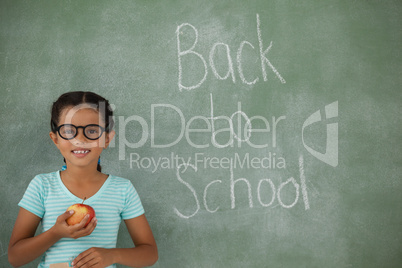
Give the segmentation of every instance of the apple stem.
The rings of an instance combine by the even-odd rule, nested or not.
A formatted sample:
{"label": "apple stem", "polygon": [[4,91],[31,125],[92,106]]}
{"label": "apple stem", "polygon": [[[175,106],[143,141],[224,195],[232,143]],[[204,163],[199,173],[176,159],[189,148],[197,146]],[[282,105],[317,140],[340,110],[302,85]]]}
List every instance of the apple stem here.
{"label": "apple stem", "polygon": [[86,198],[85,196],[82,202],[82,205],[86,199]]}

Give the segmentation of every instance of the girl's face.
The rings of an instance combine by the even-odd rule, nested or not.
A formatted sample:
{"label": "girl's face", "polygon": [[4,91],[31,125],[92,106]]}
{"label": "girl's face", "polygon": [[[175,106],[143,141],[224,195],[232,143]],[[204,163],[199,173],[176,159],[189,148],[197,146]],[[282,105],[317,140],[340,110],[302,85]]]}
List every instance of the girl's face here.
{"label": "girl's face", "polygon": [[[64,139],[57,133],[50,132],[50,137],[58,148],[66,161],[67,167],[71,166],[83,168],[87,167],[96,169],[99,157],[103,149],[108,146],[114,135],[114,130],[109,133],[103,132],[99,139],[93,140],[87,138],[84,134],[84,128],[77,128],[78,134],[73,138],[68,140]],[[58,126],[65,124],[71,124],[77,127],[84,127],[91,124],[99,125],[105,129],[105,124],[98,111],[95,109],[87,105],[78,105],[80,106],[64,108],[60,116]]]}

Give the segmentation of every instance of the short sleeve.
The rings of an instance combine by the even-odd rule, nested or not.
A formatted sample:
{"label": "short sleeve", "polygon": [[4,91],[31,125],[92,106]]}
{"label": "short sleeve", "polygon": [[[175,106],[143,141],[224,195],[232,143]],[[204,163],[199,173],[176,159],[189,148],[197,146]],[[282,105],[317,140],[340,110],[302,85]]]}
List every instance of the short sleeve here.
{"label": "short sleeve", "polygon": [[125,194],[125,203],[122,213],[121,211],[121,216],[123,220],[125,220],[137,217],[143,214],[144,214],[144,209],[141,202],[140,198],[138,195],[136,190],[130,181],[128,181],[128,183]]}
{"label": "short sleeve", "polygon": [[43,192],[44,194],[43,184],[41,178],[37,175],[30,183],[27,188],[22,198],[18,204],[18,206],[19,206],[27,210],[41,218],[43,218],[45,210],[44,207]]}

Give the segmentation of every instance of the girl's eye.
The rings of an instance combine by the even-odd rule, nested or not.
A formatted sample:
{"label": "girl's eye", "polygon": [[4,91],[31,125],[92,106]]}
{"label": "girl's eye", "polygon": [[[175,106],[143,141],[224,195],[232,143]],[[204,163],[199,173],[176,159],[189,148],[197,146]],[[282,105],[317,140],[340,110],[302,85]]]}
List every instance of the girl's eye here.
{"label": "girl's eye", "polygon": [[75,133],[76,132],[72,129],[70,129],[64,128],[62,131],[63,134],[70,135]]}
{"label": "girl's eye", "polygon": [[86,131],[86,135],[90,136],[92,138],[96,138],[100,136],[101,131],[99,127],[95,126],[91,126],[91,127],[86,128],[85,133]]}

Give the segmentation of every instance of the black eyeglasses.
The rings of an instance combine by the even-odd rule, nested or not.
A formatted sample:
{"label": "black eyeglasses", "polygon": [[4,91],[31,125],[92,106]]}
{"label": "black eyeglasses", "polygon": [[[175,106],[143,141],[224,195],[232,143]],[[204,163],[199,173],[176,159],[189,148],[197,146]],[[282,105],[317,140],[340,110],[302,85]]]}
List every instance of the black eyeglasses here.
{"label": "black eyeglasses", "polygon": [[78,133],[78,129],[81,128],[83,129],[83,133],[86,138],[90,140],[96,140],[100,138],[105,130],[105,128],[95,124],[90,124],[86,126],[77,126],[70,124],[63,124],[56,128],[55,130],[59,133],[60,137],[66,140],[70,140],[76,137]]}

